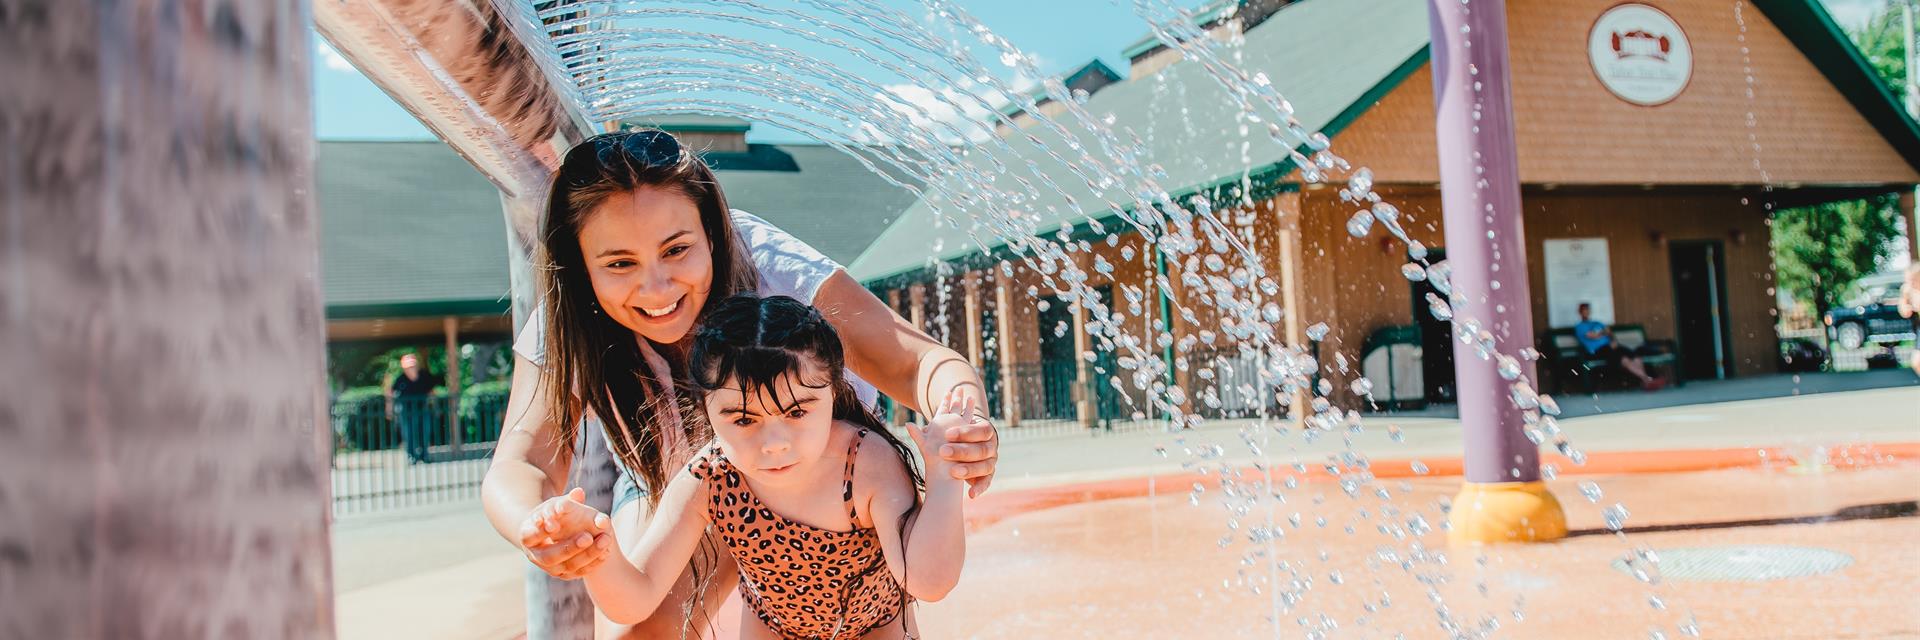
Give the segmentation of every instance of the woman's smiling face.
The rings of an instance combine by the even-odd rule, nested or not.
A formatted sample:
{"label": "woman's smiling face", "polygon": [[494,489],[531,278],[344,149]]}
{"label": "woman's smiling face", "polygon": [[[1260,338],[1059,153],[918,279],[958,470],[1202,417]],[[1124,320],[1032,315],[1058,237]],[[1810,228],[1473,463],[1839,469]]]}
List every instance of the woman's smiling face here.
{"label": "woman's smiling face", "polygon": [[713,284],[712,251],[695,202],[675,190],[644,187],[612,195],[587,215],[579,230],[580,246],[595,297],[603,311],[616,322],[655,343],[673,344],[689,334]]}

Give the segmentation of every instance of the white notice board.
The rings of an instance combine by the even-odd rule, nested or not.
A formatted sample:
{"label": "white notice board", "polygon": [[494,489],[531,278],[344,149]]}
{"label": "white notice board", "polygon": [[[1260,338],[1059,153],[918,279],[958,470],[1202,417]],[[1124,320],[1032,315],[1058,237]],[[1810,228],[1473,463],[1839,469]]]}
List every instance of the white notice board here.
{"label": "white notice board", "polygon": [[1575,239],[1550,239],[1544,241],[1544,263],[1550,328],[1571,327],[1579,322],[1578,305],[1584,302],[1592,306],[1591,318],[1610,325],[1615,321],[1607,241],[1603,238],[1579,238]]}

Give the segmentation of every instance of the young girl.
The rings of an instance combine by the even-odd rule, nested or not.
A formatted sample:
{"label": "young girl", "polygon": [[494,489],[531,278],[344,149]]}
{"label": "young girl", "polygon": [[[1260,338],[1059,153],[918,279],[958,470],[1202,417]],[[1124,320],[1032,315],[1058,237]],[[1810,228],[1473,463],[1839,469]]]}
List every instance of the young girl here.
{"label": "young girl", "polygon": [[973,408],[970,397],[949,397],[929,425],[910,430],[924,457],[934,466],[923,479],[914,469],[911,451],[859,402],[845,377],[841,340],[816,309],[789,298],[741,294],[717,304],[695,336],[688,366],[716,441],[671,477],[642,538],[625,562],[607,562],[585,575],[594,602],[617,624],[651,617],[711,527],[738,565],[744,610],[741,638],[904,638],[913,632],[903,614],[911,600],[940,600],[957,582],[965,554],[962,505],[965,481],[954,479],[939,451],[947,428],[967,424]]}

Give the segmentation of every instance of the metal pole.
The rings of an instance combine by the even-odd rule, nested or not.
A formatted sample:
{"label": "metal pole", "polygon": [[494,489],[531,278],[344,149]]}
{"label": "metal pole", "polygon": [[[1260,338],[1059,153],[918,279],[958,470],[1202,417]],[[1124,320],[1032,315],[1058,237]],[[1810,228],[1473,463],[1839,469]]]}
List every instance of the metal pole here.
{"label": "metal pole", "polygon": [[[1429,0],[1437,140],[1447,256],[1451,265],[1455,323],[1474,321],[1494,336],[1499,351],[1511,354],[1531,345],[1533,331],[1510,88],[1504,0]],[[1465,442],[1465,487],[1453,513],[1455,540],[1480,542],[1563,537],[1564,515],[1540,482],[1538,450],[1524,435],[1522,414],[1510,398],[1511,390],[1491,360],[1460,353],[1454,358],[1460,416]],[[1534,364],[1521,360],[1525,379],[1534,378]],[[1557,530],[1547,524],[1543,519],[1558,519]]]}

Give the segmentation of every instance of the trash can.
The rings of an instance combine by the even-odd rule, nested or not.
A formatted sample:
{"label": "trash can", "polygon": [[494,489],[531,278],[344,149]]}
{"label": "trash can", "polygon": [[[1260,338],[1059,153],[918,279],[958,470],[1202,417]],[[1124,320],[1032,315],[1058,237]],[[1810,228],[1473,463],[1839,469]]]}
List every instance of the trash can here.
{"label": "trash can", "polygon": [[1371,391],[1374,403],[1384,408],[1415,409],[1424,407],[1426,403],[1422,359],[1423,350],[1418,329],[1412,325],[1384,327],[1373,331],[1363,344],[1362,372],[1372,383]]}

